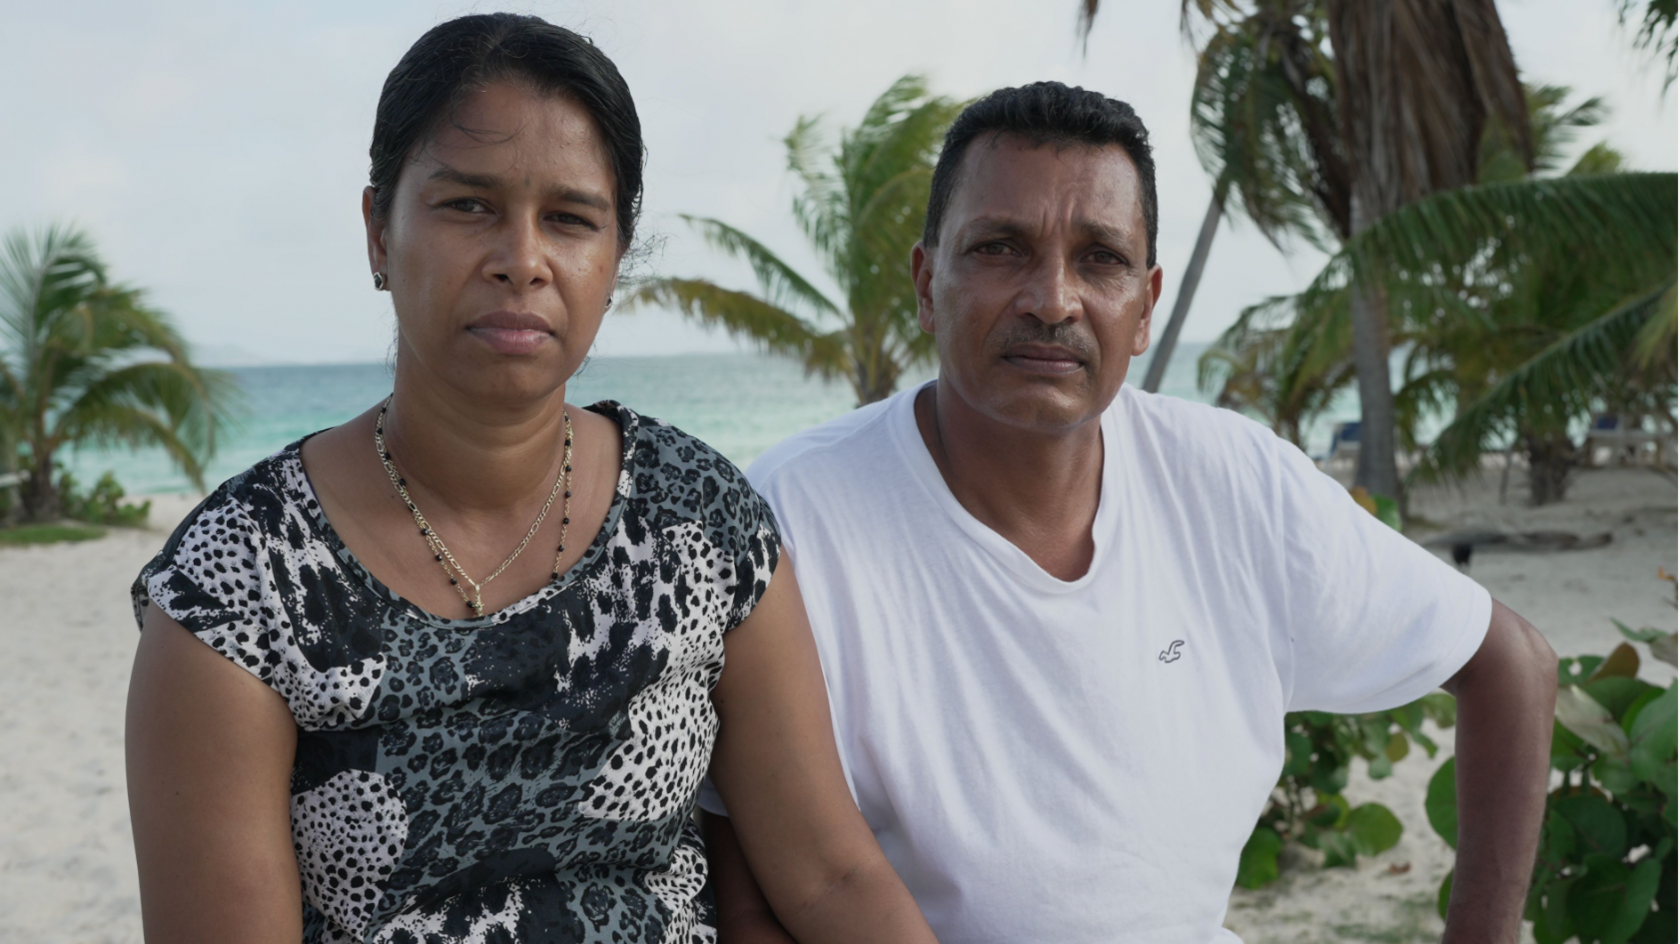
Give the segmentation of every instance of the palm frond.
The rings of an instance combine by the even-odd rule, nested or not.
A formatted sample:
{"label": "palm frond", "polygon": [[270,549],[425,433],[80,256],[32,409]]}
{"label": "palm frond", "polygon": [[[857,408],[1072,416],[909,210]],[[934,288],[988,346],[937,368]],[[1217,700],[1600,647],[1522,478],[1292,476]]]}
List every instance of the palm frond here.
{"label": "palm frond", "polygon": [[824,294],[765,246],[745,233],[719,220],[682,214],[681,218],[702,235],[708,244],[734,257],[744,259],[751,267],[767,301],[776,306],[786,308],[804,306],[817,316],[838,315],[838,308]]}
{"label": "palm frond", "polygon": [[1478,469],[1481,453],[1507,440],[1520,426],[1532,429],[1561,429],[1573,417],[1590,411],[1594,402],[1619,386],[1628,369],[1628,353],[1642,328],[1659,314],[1665,299],[1672,299],[1675,284],[1671,278],[1666,284],[1626,300],[1554,342],[1515,369],[1464,408],[1437,437],[1416,473],[1424,481],[1462,477]]}
{"label": "palm frond", "polygon": [[661,306],[676,310],[703,325],[723,327],[731,333],[752,340],[767,352],[796,357],[805,362],[807,369],[826,377],[837,376],[836,357],[831,349],[833,333],[820,331],[796,315],[765,300],[747,293],[723,288],[705,280],[665,278],[650,280],[639,285],[627,300],[629,307]]}

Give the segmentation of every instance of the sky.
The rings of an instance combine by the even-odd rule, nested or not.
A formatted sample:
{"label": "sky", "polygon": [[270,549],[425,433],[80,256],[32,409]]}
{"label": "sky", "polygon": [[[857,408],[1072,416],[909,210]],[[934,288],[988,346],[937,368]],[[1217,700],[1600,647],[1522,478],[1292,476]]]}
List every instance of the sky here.
{"label": "sky", "polygon": [[[275,4],[200,0],[0,0],[0,86],[12,90],[0,105],[0,231],[70,222],[92,234],[117,279],[145,287],[210,363],[381,361],[392,346],[389,296],[372,290],[359,206],[373,116],[384,75],[427,28],[459,14],[503,9],[537,15],[587,34],[616,61],[636,98],[649,151],[642,235],[651,249],[636,275],[704,276],[738,288],[752,287],[748,269],[701,246],[676,214],[718,216],[757,237],[821,284],[821,269],[792,221],[782,136],[805,114],[848,126],[900,75],[923,72],[939,93],[966,99],[1003,86],[1054,78],[1130,101],[1151,130],[1159,175],[1159,257],[1167,278],[1156,331],[1164,324],[1211,192],[1189,140],[1187,115],[1195,55],[1178,33],[1178,0],[1108,2],[1083,55],[1074,35],[1076,0],[860,0],[839,4],[759,0],[469,3],[366,0]],[[1614,0],[1510,0],[1499,5],[1523,77],[1605,97],[1613,114],[1598,135],[1623,151],[1638,169],[1674,171],[1677,150],[1676,97],[1651,56],[1633,49],[1630,30],[1616,24]],[[1247,305],[1306,284],[1324,259],[1305,245],[1280,252],[1240,219],[1222,224],[1182,337],[1212,340]],[[623,356],[735,351],[749,346],[666,311],[612,312],[596,344],[597,355]]]}

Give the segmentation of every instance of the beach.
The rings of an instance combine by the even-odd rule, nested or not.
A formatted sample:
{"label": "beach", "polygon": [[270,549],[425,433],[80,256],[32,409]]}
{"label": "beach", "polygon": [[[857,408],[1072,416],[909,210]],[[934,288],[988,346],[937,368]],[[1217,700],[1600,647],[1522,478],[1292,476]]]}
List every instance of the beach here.
{"label": "beach", "polygon": [[[151,525],[145,530],[116,529],[98,541],[27,548],[0,548],[0,594],[9,604],[0,635],[0,758],[0,941],[133,942],[141,940],[138,895],[123,777],[123,713],[132,654],[137,640],[128,589],[136,572],[195,502],[191,495],[154,497]],[[1458,489],[1428,488],[1414,493],[1412,512],[1444,530],[1487,527],[1613,535],[1609,545],[1586,550],[1539,553],[1477,551],[1469,574],[1541,629],[1561,655],[1605,654],[1621,639],[1610,618],[1635,626],[1675,627],[1671,585],[1658,579],[1658,567],[1674,572],[1676,564],[1676,488],[1673,479],[1639,467],[1580,472],[1565,502],[1539,509],[1526,507],[1519,476],[1514,476],[1508,504],[1499,505],[1497,474]],[[1352,803],[1381,800],[1405,823],[1400,845],[1351,869],[1319,870],[1306,861],[1265,890],[1234,893],[1228,923],[1250,944],[1349,940],[1426,941],[1439,939],[1434,897],[1452,854],[1427,826],[1422,804],[1426,782],[1450,751],[1450,732],[1443,753],[1431,761],[1418,752],[1397,764],[1394,777],[1373,782],[1358,768],[1346,793]],[[1660,685],[1674,678],[1669,666],[1645,662],[1640,675]],[[1441,532],[1423,529],[1414,535],[1424,541]]]}

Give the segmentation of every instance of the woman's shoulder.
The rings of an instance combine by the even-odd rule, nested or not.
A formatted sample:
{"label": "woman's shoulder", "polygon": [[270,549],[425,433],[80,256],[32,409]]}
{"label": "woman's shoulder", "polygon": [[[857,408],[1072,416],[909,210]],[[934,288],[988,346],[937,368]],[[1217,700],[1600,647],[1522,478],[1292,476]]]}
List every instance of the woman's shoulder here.
{"label": "woman's shoulder", "polygon": [[590,408],[617,418],[626,441],[620,489],[647,504],[646,514],[664,520],[699,520],[716,527],[734,523],[744,514],[756,517],[761,500],[741,470],[719,451],[697,437],[661,419],[643,415],[615,401],[603,401]]}
{"label": "woman's shoulder", "polygon": [[297,442],[222,483],[179,524],[158,554],[143,567],[131,589],[137,623],[153,606],[282,695],[302,725],[313,727],[354,719],[365,708],[370,662],[379,655],[379,639],[345,630],[333,616],[367,612],[372,604],[335,563],[333,549],[312,523],[318,510],[305,480]]}

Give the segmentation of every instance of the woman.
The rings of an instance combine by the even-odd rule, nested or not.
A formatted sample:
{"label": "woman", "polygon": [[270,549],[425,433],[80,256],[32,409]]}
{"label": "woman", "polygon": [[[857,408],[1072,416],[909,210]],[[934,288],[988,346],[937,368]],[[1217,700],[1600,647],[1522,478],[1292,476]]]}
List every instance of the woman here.
{"label": "woman", "polygon": [[363,206],[374,286],[391,292],[399,330],[393,395],[355,419],[290,446],[220,487],[182,525],[134,585],[142,631],[128,710],[129,787],[147,938],[164,941],[691,941],[709,938],[713,917],[692,807],[708,763],[774,911],[800,941],[933,940],[851,802],[834,748],[822,680],[796,584],[766,506],[728,462],[694,438],[609,401],[579,410],[563,398],[599,327],[638,213],[643,151],[634,104],[616,68],[584,38],[532,18],[501,14],[460,18],[429,31],[390,73],[379,104]]}

